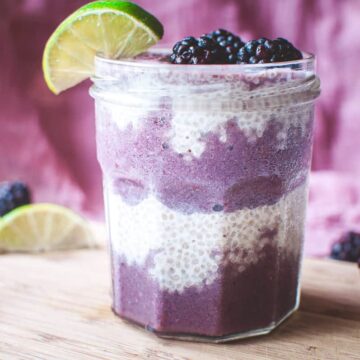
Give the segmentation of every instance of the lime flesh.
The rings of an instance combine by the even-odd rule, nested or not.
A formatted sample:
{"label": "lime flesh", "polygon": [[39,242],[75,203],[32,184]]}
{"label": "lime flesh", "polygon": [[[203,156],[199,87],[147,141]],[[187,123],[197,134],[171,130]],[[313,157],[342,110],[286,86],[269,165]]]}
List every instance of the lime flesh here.
{"label": "lime flesh", "polygon": [[65,250],[96,246],[95,238],[88,222],[80,216],[67,208],[53,204],[34,204],[20,207],[10,212],[0,219],[0,252],[36,252],[54,250]]}

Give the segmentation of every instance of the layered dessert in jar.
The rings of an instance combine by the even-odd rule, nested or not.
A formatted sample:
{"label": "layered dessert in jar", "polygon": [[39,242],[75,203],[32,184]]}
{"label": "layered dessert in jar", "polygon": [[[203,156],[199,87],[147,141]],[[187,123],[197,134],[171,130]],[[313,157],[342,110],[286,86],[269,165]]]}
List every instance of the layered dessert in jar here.
{"label": "layered dessert in jar", "polygon": [[313,123],[313,100],[319,95],[319,83],[314,71],[314,58],[287,45],[283,39],[274,42],[265,39],[244,43],[236,36],[221,30],[207,35],[206,39],[187,38],[175,45],[173,50],[155,50],[128,60],[115,61],[97,57],[92,94],[96,100],[98,158],[103,171],[106,212],[112,259],[113,309],[117,315],[147,328],[162,336],[219,342],[268,332],[293,312],[299,304],[299,278],[307,197],[307,181],[311,158]]}

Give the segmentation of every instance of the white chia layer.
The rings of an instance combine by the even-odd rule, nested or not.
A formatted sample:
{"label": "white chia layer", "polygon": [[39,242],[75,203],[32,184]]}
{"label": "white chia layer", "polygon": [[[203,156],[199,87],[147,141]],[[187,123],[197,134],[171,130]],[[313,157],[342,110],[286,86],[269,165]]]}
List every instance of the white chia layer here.
{"label": "white chia layer", "polygon": [[217,212],[209,214],[199,213],[185,214],[172,210],[165,206],[151,195],[136,206],[127,205],[118,194],[112,192],[110,188],[106,189],[106,202],[112,250],[124,258],[129,265],[145,266],[146,261],[151,258],[151,264],[147,271],[163,290],[182,292],[185,288],[193,286],[200,287],[205,284],[209,285],[216,279],[220,267],[230,263],[241,272],[249,266],[257,263],[258,259],[264,256],[264,247],[269,243],[277,245],[280,254],[298,257],[301,252],[307,192],[307,185],[303,184],[280,199],[276,204],[262,206],[252,209],[242,209],[231,213]]}

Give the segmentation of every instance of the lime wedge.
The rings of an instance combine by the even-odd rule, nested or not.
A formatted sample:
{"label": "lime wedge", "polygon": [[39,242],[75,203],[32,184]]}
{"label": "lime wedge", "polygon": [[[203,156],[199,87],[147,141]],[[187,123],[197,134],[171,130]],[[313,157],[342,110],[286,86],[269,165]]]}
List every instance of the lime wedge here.
{"label": "lime wedge", "polygon": [[64,250],[96,246],[96,241],[94,236],[87,221],[71,210],[64,207],[52,204],[34,204],[20,207],[10,212],[0,219],[0,251],[5,252],[36,252],[52,250]]}
{"label": "lime wedge", "polygon": [[93,75],[94,71],[94,58],[97,53],[110,59],[133,57],[145,51],[160,40],[163,35],[163,26],[155,17],[134,3],[123,1],[113,0],[111,1],[96,1],[83,6],[63,21],[50,37],[45,47],[43,58],[43,69],[45,80],[50,90],[56,94],[74,86]]}

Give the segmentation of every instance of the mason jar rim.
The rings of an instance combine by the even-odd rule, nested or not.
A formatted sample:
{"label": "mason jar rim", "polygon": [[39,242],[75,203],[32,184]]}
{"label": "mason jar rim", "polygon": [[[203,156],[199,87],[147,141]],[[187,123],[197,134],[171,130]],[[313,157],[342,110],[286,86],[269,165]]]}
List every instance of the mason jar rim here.
{"label": "mason jar rim", "polygon": [[[284,62],[262,64],[206,65],[176,65],[163,61],[151,61],[151,54],[165,56],[170,53],[168,49],[157,48],[148,52],[150,59],[123,59],[119,60],[107,59],[98,54],[95,61],[95,73],[92,77],[93,85],[90,90],[90,94],[95,98],[101,98],[105,101],[125,104],[132,107],[147,106],[158,106],[159,97],[164,101],[168,98],[174,99],[184,108],[207,107],[212,106],[213,110],[236,107],[240,111],[249,111],[254,108],[268,108],[278,106],[286,97],[291,96],[293,105],[307,103],[312,101],[320,94],[320,84],[315,72],[315,56],[309,53],[304,53],[304,59]],[[215,97],[218,101],[208,101],[211,96]]]}

